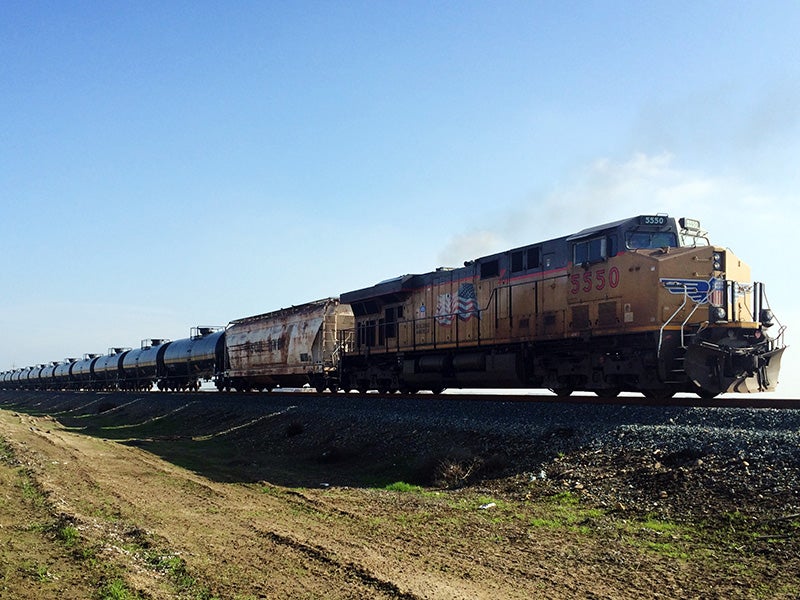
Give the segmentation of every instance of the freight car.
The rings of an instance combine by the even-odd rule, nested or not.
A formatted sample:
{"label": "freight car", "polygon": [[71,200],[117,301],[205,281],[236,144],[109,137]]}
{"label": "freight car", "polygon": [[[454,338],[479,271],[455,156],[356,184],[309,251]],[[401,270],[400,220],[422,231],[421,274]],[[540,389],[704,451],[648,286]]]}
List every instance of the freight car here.
{"label": "freight car", "polygon": [[749,268],[729,250],[711,245],[697,221],[647,214],[588,229],[572,235],[521,247],[464,263],[463,267],[401,277],[341,295],[341,301],[352,305],[356,323],[355,346],[343,356],[342,377],[348,389],[413,392],[422,388],[437,392],[450,387],[547,388],[564,397],[579,389],[610,398],[624,391],[640,392],[650,398],[667,398],[678,392],[695,392],[700,395],[774,390],[783,351],[783,327],[773,339],[766,332],[775,323],[762,283],[751,284]]}
{"label": "freight car", "polygon": [[140,349],[120,348],[111,348],[106,355],[87,354],[81,359],[70,358],[47,367],[42,365],[0,373],[0,387],[7,389],[65,390],[84,390],[107,391],[116,390],[139,391],[151,390],[155,386],[158,390],[177,391],[198,390],[202,380],[209,381],[215,377],[224,355],[224,327],[194,327],[189,338],[174,341],[159,339],[143,340]]}
{"label": "freight car", "polygon": [[354,325],[352,309],[335,298],[325,299],[234,321],[228,326],[225,343],[226,353],[224,368],[217,380],[218,389],[247,391],[265,389],[269,391],[276,387],[301,387],[307,384],[321,392],[325,389],[338,391],[340,356],[349,349]]}
{"label": "freight car", "polygon": [[218,389],[247,391],[308,384],[315,389],[393,392],[440,391],[446,388],[547,388],[564,397],[575,391],[590,391],[607,398],[628,390],[663,399],[684,391],[710,398],[720,393],[774,390],[784,349],[784,331],[770,310],[763,283],[751,283],[749,268],[728,249],[711,245],[697,221],[658,214],[634,217],[473,260],[458,268],[440,268],[430,273],[402,276],[340,296],[234,321],[226,328],[196,328],[185,341],[150,340],[138,350],[118,348],[103,356],[91,356],[0,373],[0,386],[21,389],[197,389],[201,380],[214,380]]}

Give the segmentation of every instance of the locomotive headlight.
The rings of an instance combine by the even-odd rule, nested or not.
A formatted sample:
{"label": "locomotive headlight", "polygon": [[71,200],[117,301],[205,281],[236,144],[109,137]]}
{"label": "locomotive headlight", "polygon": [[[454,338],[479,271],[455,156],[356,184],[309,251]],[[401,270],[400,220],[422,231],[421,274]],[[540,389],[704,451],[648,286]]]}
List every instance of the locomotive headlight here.
{"label": "locomotive headlight", "polygon": [[718,306],[720,307],[712,307],[710,310],[712,321],[716,322],[725,321],[727,317],[727,312],[724,307]]}
{"label": "locomotive headlight", "polygon": [[714,252],[712,256],[713,266],[714,270],[722,270],[723,266],[723,258],[722,254],[718,252]]}

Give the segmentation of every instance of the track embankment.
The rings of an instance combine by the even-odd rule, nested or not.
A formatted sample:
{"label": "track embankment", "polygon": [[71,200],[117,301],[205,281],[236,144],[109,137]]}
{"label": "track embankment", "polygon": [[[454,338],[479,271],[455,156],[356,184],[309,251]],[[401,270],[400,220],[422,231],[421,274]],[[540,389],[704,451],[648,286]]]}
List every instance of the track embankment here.
{"label": "track embankment", "polygon": [[[0,598],[74,597],[65,590],[78,589],[104,599],[116,585],[132,598],[565,598],[588,597],[643,598],[790,598],[800,596],[800,411],[784,410],[501,402],[280,395],[28,393],[0,392],[1,473],[7,480],[0,543],[16,551],[1,554]],[[41,559],[15,559],[31,555],[38,543]]]}

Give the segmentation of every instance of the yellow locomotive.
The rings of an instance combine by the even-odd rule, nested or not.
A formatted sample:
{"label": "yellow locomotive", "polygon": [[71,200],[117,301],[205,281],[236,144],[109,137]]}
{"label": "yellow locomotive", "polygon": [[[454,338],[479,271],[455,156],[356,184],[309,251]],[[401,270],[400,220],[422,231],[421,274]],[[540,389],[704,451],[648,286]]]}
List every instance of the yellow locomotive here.
{"label": "yellow locomotive", "polygon": [[711,245],[697,221],[659,214],[634,217],[466,262],[463,267],[395,278],[368,288],[343,294],[340,302],[351,305],[355,318],[354,341],[341,358],[341,386],[348,389],[413,392],[424,388],[438,393],[445,388],[546,388],[564,396],[576,391],[589,391],[610,398],[624,391],[636,391],[653,398],[667,398],[678,392],[693,392],[708,398],[724,392],[752,392],[774,390],[784,347],[782,326],[772,338],[767,331],[776,324],[761,283],[750,283],[750,269],[729,250]]}

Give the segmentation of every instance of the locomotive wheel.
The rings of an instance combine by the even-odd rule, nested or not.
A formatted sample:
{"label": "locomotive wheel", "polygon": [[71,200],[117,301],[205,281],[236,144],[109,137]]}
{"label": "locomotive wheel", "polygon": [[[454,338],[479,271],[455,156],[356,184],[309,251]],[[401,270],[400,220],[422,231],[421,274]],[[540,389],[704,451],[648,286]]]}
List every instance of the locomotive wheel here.
{"label": "locomotive wheel", "polygon": [[605,389],[595,390],[594,392],[599,398],[606,399],[611,399],[615,398],[620,395],[621,390],[617,388],[609,388]]}
{"label": "locomotive wheel", "polygon": [[550,391],[554,393],[557,397],[562,398],[567,398],[572,394],[574,390],[570,388],[550,388]]}
{"label": "locomotive wheel", "polygon": [[336,393],[338,392],[338,385],[336,384],[331,384],[329,387],[330,392],[335,394]]}
{"label": "locomotive wheel", "polygon": [[717,392],[712,391],[704,389],[699,386],[696,386],[695,392],[700,398],[707,399],[712,399],[719,395]]}

